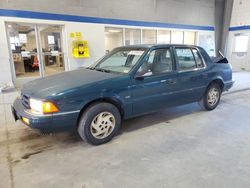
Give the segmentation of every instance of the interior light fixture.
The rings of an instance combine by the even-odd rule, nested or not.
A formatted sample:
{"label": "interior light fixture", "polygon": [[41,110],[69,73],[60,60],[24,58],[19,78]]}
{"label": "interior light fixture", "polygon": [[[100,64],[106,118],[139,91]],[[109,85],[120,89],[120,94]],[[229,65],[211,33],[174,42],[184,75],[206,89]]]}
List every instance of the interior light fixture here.
{"label": "interior light fixture", "polygon": [[109,29],[108,32],[113,33],[120,33],[121,31],[122,30]]}

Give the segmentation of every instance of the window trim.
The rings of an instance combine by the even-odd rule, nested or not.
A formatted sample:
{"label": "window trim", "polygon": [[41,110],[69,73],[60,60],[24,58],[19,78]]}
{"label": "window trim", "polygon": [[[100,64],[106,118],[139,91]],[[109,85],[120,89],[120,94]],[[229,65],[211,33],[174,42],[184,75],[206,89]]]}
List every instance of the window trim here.
{"label": "window trim", "polygon": [[[175,59],[176,69],[178,73],[187,72],[200,71],[198,70],[206,69],[207,66],[204,59],[199,50],[200,49],[194,46],[174,46],[173,48]],[[203,63],[203,67],[197,68],[199,67],[193,68],[195,69],[181,70],[180,71],[178,57],[176,52],[176,48],[177,49],[179,48],[186,48],[190,49],[193,55],[196,65],[197,66],[197,63],[194,56],[192,49],[196,49],[198,52],[198,53],[200,56]]]}
{"label": "window trim", "polygon": [[[172,46],[169,46],[165,47],[158,47],[150,49],[141,60],[141,62],[145,60],[144,59],[148,57],[152,51],[157,50],[165,49],[169,49],[171,56],[171,58],[172,70],[168,72],[163,72],[159,74],[154,74],[147,76],[142,76],[140,77],[147,78],[148,78],[160,76],[172,74],[176,72],[176,62],[173,48]],[[140,64],[135,72],[134,76],[134,80],[137,76],[137,73],[140,68],[141,67],[143,63],[140,63]]]}
{"label": "window trim", "polygon": [[[201,54],[200,54],[198,49],[193,47],[191,47],[191,50],[193,54],[196,64],[197,68],[203,68],[204,66],[204,60],[202,58]],[[194,54],[193,50],[197,50],[198,55],[200,58],[202,63],[202,67],[198,67],[198,64]]]}

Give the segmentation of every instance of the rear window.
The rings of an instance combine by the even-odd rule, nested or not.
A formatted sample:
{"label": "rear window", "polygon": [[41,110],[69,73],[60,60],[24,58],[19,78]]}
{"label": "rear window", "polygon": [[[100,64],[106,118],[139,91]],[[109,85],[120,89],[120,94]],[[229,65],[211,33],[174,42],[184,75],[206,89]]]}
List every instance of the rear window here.
{"label": "rear window", "polygon": [[192,51],[194,55],[196,63],[198,68],[200,68],[204,67],[204,66],[201,56],[198,51],[197,49],[193,48]]}

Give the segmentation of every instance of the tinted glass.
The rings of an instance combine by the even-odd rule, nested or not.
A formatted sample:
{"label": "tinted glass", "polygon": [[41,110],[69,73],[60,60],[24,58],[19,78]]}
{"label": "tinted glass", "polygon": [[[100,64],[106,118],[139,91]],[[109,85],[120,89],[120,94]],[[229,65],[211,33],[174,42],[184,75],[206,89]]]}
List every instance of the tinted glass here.
{"label": "tinted glass", "polygon": [[179,65],[179,69],[182,70],[190,70],[196,68],[196,63],[192,52],[191,49],[187,48],[176,48],[176,52],[177,58]]}

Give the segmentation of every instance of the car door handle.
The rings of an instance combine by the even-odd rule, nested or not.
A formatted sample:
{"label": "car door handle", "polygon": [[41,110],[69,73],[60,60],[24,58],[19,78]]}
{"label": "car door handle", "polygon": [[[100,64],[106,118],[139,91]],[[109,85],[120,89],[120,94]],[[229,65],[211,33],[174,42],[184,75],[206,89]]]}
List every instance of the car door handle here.
{"label": "car door handle", "polygon": [[176,82],[176,80],[174,79],[168,79],[166,83],[169,84],[175,84]]}
{"label": "car door handle", "polygon": [[161,80],[161,83],[171,84],[175,84],[176,82],[176,80],[174,79],[169,79],[165,80]]}

